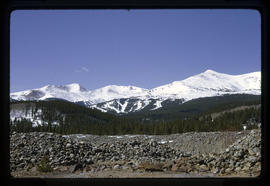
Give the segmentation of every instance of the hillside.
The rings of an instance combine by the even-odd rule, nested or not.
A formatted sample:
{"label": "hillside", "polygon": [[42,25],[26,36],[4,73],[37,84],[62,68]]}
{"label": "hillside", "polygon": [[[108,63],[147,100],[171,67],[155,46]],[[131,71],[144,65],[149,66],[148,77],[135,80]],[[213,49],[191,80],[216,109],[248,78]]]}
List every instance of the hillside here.
{"label": "hillside", "polygon": [[98,110],[78,105],[71,102],[58,100],[52,100],[50,101],[21,101],[11,102],[10,109],[11,107],[10,115],[11,125],[14,129],[24,131],[49,131],[63,133],[69,133],[73,131],[84,133],[90,126],[94,133],[94,128],[99,128],[100,125],[105,125],[114,122],[120,121],[121,120],[112,114],[104,113]]}
{"label": "hillside", "polygon": [[163,102],[163,107],[156,110],[144,110],[134,113],[130,113],[123,116],[127,118],[148,121],[154,121],[165,120],[170,121],[178,119],[182,119],[198,115],[202,115],[221,111],[234,108],[240,106],[259,104],[261,103],[261,96],[257,95],[236,94],[234,95],[227,95],[210,97],[194,99],[183,103],[179,101],[167,101]]}

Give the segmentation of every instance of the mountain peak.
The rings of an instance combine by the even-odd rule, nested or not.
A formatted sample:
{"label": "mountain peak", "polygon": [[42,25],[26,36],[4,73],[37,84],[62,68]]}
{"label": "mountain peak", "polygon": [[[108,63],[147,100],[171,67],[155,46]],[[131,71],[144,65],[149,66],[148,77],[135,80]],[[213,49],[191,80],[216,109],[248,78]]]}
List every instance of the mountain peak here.
{"label": "mountain peak", "polygon": [[81,84],[75,83],[70,83],[72,84],[62,85],[50,85],[50,84],[45,86],[40,89],[45,90],[53,90],[58,89],[70,92],[83,92],[88,90],[80,85]]}
{"label": "mountain peak", "polygon": [[216,71],[209,69],[208,69],[203,73],[218,73]]}
{"label": "mountain peak", "polygon": [[70,90],[68,91],[74,92],[83,91],[87,91],[87,89],[86,89],[79,84],[77,83],[70,83],[72,84],[68,84],[64,86],[66,87]]}

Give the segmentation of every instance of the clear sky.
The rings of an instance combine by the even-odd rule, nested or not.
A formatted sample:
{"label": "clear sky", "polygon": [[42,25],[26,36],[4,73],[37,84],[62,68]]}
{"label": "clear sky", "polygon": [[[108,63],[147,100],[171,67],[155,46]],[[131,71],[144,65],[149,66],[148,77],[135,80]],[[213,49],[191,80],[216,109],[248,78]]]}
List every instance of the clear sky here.
{"label": "clear sky", "polygon": [[261,20],[259,12],[255,10],[129,10],[18,10],[11,13],[10,38],[10,92],[43,87],[48,84],[61,85],[72,83],[78,83],[90,90],[109,85],[132,85],[144,88],[152,88],[186,78],[209,69],[228,74],[242,74],[261,70],[261,32],[260,28]]}

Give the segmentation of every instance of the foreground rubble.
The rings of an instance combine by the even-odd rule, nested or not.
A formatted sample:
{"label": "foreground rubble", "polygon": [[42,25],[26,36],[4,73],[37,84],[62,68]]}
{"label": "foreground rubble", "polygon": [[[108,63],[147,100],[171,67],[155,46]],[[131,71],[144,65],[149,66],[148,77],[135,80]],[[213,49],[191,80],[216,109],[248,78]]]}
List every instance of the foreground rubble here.
{"label": "foreground rubble", "polygon": [[[10,161],[11,175],[18,177],[32,176],[63,177],[163,177],[214,176],[249,176],[254,177],[260,175],[261,167],[261,134],[260,130],[252,130],[243,132],[216,132],[190,133],[161,136],[132,135],[118,136],[71,135],[62,135],[50,133],[41,133],[37,132],[29,133],[12,133],[10,137]],[[47,164],[52,168],[52,172],[40,172],[38,168],[43,157],[47,157]]]}

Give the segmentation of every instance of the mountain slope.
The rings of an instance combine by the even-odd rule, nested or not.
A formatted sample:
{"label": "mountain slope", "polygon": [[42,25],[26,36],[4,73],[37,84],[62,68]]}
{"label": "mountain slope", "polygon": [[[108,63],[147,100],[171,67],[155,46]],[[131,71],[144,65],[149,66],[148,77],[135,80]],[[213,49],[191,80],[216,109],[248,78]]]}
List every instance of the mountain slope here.
{"label": "mountain slope", "polygon": [[18,101],[10,103],[10,118],[11,126],[15,126],[17,125],[23,128],[27,127],[32,129],[33,127],[39,130],[41,129],[45,131],[52,131],[55,127],[58,131],[53,132],[68,132],[72,130],[81,131],[87,130],[94,127],[98,128],[100,124],[101,125],[109,124],[113,122],[117,122],[120,123],[121,119],[111,114],[105,113],[95,109],[85,107],[71,102],[59,100],[53,100],[49,101]]}
{"label": "mountain slope", "polygon": [[194,99],[183,103],[174,101],[167,100],[163,102],[163,107],[159,109],[155,110],[143,110],[136,112],[126,114],[125,117],[130,119],[145,120],[145,122],[160,121],[170,121],[178,119],[183,119],[198,115],[214,113],[215,112],[219,112],[237,107],[241,106],[252,105],[256,104],[256,105],[261,103],[261,97],[258,95],[236,94],[231,95],[227,94],[227,95],[208,97]]}

